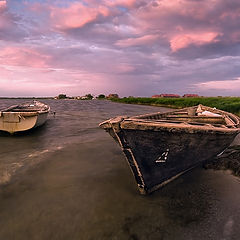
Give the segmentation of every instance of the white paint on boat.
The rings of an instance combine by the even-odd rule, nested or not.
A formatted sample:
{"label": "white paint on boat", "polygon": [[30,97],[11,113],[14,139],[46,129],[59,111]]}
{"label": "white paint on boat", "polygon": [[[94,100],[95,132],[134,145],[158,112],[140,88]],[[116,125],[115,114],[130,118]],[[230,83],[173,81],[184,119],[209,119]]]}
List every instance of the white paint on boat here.
{"label": "white paint on boat", "polygon": [[50,110],[50,107],[42,103],[37,101],[33,101],[33,102],[10,107],[1,111],[0,112],[0,129],[1,131],[5,131],[11,133],[29,130],[33,128],[38,127],[42,125],[46,122],[48,114]]}

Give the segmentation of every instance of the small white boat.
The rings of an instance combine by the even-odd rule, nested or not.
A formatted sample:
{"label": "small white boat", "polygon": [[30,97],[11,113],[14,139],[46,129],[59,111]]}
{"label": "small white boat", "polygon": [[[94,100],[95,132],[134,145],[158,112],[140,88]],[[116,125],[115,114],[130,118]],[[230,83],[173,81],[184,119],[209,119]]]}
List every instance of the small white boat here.
{"label": "small white boat", "polygon": [[34,100],[34,101],[17,105],[12,106],[8,108],[4,109],[0,111],[0,131],[5,131],[11,133],[19,132],[29,130],[33,128],[35,128],[44,124],[47,119],[48,114],[51,108],[47,105],[38,101]]}

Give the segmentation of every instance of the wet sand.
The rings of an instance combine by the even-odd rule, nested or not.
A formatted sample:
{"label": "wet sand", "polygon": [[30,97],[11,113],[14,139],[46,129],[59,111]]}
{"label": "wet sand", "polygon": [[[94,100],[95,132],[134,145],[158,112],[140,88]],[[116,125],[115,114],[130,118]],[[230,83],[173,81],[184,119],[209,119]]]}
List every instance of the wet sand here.
{"label": "wet sand", "polygon": [[[130,111],[136,106],[123,106],[110,103],[102,108],[97,107],[94,120],[89,121],[85,138],[68,137],[74,125],[66,125],[62,132],[65,140],[59,140],[60,134],[56,129],[61,126],[60,122],[52,120],[39,132],[35,132],[33,136],[19,136],[14,140],[16,145],[21,144],[17,140],[27,141],[25,156],[33,146],[29,138],[33,139],[48,135],[49,139],[55,140],[55,145],[47,144],[55,147],[53,151],[43,151],[47,145],[35,146],[34,153],[31,157],[31,163],[25,162],[26,166],[21,168],[12,176],[11,180],[0,187],[0,239],[85,239],[154,239],[239,239],[240,235],[240,184],[239,179],[225,171],[206,170],[200,167],[184,175],[153,194],[146,196],[139,195],[135,182],[119,146],[103,131],[94,125],[112,113]],[[11,158],[15,158],[18,152],[19,157],[23,156],[19,148]],[[137,111],[148,111],[152,109],[141,108]],[[55,122],[55,133],[50,131],[54,126]],[[12,141],[8,137],[6,141]],[[1,141],[7,138],[2,137]]]}

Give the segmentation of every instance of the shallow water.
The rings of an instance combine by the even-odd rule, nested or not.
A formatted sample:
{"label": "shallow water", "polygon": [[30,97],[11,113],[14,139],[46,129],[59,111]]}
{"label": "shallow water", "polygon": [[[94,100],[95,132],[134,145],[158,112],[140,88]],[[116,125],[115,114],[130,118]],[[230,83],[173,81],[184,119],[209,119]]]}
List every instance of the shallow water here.
{"label": "shallow water", "polygon": [[[116,115],[135,115],[144,113],[162,111],[167,109],[147,106],[127,105],[106,101],[44,100],[56,114],[55,118],[51,113],[45,126],[27,133],[11,136],[7,134],[0,133],[0,142],[0,239],[148,239],[240,239],[240,181],[227,172],[208,170],[198,168],[172,182],[160,190],[149,196],[140,196],[130,170],[120,149],[110,136],[98,127],[98,123]],[[0,100],[0,109],[14,104],[20,100]]]}

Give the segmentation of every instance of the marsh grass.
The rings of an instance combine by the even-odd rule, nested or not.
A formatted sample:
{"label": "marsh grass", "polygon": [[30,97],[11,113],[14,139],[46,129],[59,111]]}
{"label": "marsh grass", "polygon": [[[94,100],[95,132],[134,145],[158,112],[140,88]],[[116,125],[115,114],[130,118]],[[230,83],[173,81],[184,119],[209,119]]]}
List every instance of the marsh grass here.
{"label": "marsh grass", "polygon": [[131,97],[127,98],[121,98],[115,99],[117,98],[110,99],[113,101],[122,103],[133,104],[151,105],[158,106],[162,106],[174,108],[180,108],[194,106],[200,104],[211,107],[215,107],[222,110],[236,114],[240,115],[240,97],[209,97],[187,98],[136,98]]}

